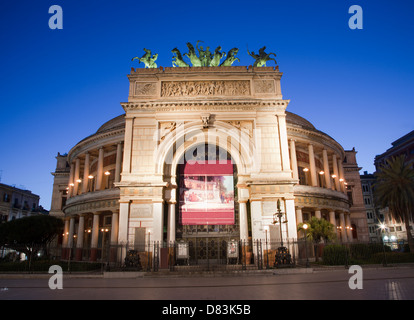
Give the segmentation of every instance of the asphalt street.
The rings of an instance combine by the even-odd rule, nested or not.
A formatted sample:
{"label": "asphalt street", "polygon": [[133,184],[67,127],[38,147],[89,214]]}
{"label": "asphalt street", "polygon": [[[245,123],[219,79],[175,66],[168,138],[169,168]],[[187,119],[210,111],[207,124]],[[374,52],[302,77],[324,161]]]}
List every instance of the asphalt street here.
{"label": "asphalt street", "polygon": [[[262,300],[414,300],[414,267],[408,267],[404,268],[371,268],[363,269],[359,279],[351,278],[355,275],[346,269],[323,271],[315,271],[311,273],[286,274],[277,271],[266,275],[234,275],[162,277],[110,278],[67,275],[63,274],[62,281],[62,289],[52,289],[48,286],[51,275],[0,275],[0,300],[142,300],[181,301],[196,300],[213,301],[242,300],[247,301]],[[354,281],[358,281],[359,287],[352,289]]]}

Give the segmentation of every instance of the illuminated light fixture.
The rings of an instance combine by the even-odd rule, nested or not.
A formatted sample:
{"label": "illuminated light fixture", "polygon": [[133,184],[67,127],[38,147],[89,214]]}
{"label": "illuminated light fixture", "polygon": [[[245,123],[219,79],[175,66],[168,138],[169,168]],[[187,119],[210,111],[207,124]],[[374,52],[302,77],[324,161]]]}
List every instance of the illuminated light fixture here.
{"label": "illuminated light fixture", "polygon": [[339,181],[342,182],[345,180],[342,178],[340,178]]}
{"label": "illuminated light fixture", "polygon": [[334,174],[330,176],[333,178],[336,178],[336,175]]}
{"label": "illuminated light fixture", "polygon": [[69,187],[66,187],[66,190],[69,190]]}
{"label": "illuminated light fixture", "polygon": [[304,172],[308,172],[310,170],[308,168],[304,168],[303,170]]}
{"label": "illuminated light fixture", "polygon": [[77,179],[76,182],[81,183],[83,181],[81,179]]}
{"label": "illuminated light fixture", "polygon": [[105,174],[106,175],[110,175],[110,172],[109,171],[105,171],[104,175]]}
{"label": "illuminated light fixture", "polygon": [[74,183],[71,183],[68,185],[73,186],[74,186]]}
{"label": "illuminated light fixture", "polygon": [[348,183],[346,182],[344,182],[344,185],[348,185]]}
{"label": "illuminated light fixture", "polygon": [[325,172],[321,170],[319,173],[321,175],[325,174],[323,173]]}

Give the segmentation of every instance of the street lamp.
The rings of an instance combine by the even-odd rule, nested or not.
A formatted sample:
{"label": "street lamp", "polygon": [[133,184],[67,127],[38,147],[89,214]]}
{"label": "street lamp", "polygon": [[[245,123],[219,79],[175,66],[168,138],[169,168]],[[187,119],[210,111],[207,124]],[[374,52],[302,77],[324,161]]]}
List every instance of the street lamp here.
{"label": "street lamp", "polygon": [[[386,236],[381,237],[383,246],[383,251],[384,259],[383,266],[387,266],[386,257],[385,249],[385,245],[384,241],[387,240],[388,240],[388,236],[384,235]],[[379,225],[382,232],[380,233],[385,233],[386,228],[385,224],[382,223]]]}
{"label": "street lamp", "polygon": [[265,233],[266,237],[266,244],[265,242],[266,246],[266,269],[269,269],[269,265],[268,250],[268,246],[267,233],[269,229],[269,226],[264,226]]}
{"label": "street lamp", "polygon": [[[282,228],[282,223],[287,223],[288,222],[287,220],[286,213],[282,212],[280,206],[280,199],[278,199],[277,204],[277,212],[273,214],[273,224],[279,223],[280,225],[280,231],[281,247],[283,247]],[[285,220],[282,222],[282,218],[284,214],[285,216]]]}
{"label": "street lamp", "polygon": [[306,264],[306,268],[310,267],[309,266],[309,262],[307,248],[307,232],[308,226],[305,222],[305,224],[303,224],[302,228],[304,229],[305,237],[305,248]]}

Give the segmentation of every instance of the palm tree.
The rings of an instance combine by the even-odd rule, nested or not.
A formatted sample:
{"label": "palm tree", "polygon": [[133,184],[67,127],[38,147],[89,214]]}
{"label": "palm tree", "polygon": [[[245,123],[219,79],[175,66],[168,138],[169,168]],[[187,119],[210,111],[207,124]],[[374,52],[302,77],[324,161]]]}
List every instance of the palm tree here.
{"label": "palm tree", "polygon": [[313,242],[318,243],[322,241],[322,240],[326,241],[330,241],[334,239],[336,235],[333,224],[322,218],[320,219],[313,217],[309,221],[302,223],[298,224],[298,231],[304,231],[303,224],[307,224],[308,226],[306,234],[308,239]]}
{"label": "palm tree", "polygon": [[319,244],[323,241],[328,242],[335,239],[336,235],[333,224],[323,218],[319,219],[313,216],[309,221],[302,223],[298,224],[298,231],[304,231],[303,225],[305,224],[309,227],[306,230],[306,236],[310,241],[314,243],[314,248],[316,261],[318,261],[319,254],[318,253]]}
{"label": "palm tree", "polygon": [[410,220],[414,219],[414,171],[412,161],[407,161],[405,155],[400,155],[402,156],[393,157],[387,160],[386,164],[382,165],[376,173],[375,172],[376,180],[374,187],[374,194],[376,203],[383,208],[388,207],[393,218],[397,221],[405,224],[410,252],[414,252],[414,244],[409,225]]}

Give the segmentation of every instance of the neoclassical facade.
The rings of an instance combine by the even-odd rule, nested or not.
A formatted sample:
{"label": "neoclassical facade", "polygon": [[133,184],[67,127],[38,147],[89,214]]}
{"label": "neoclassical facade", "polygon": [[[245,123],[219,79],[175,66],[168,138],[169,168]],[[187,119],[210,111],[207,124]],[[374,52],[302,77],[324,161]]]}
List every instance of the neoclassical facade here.
{"label": "neoclassical facade", "polygon": [[[205,241],[269,239],[275,241],[298,238],[297,225],[313,216],[328,219],[337,229],[341,241],[365,240],[368,230],[357,216],[354,222],[351,212],[345,165],[346,152],[341,145],[328,135],[318,130],[307,120],[286,110],[290,101],[282,98],[280,82],[282,74],[277,67],[215,67],[163,68],[154,69],[132,69],[128,76],[130,84],[128,102],[121,103],[125,113],[102,125],[97,132],[79,142],[65,155],[58,154],[53,191],[51,214],[61,216],[65,221],[63,248],[76,248],[76,259],[81,260],[86,247],[90,249],[89,260],[99,259],[99,251],[107,244],[118,245],[123,244],[138,245],[145,242],[157,242],[164,246],[177,241]],[[285,214],[281,232],[279,224],[273,224],[274,214],[279,210]]]}

